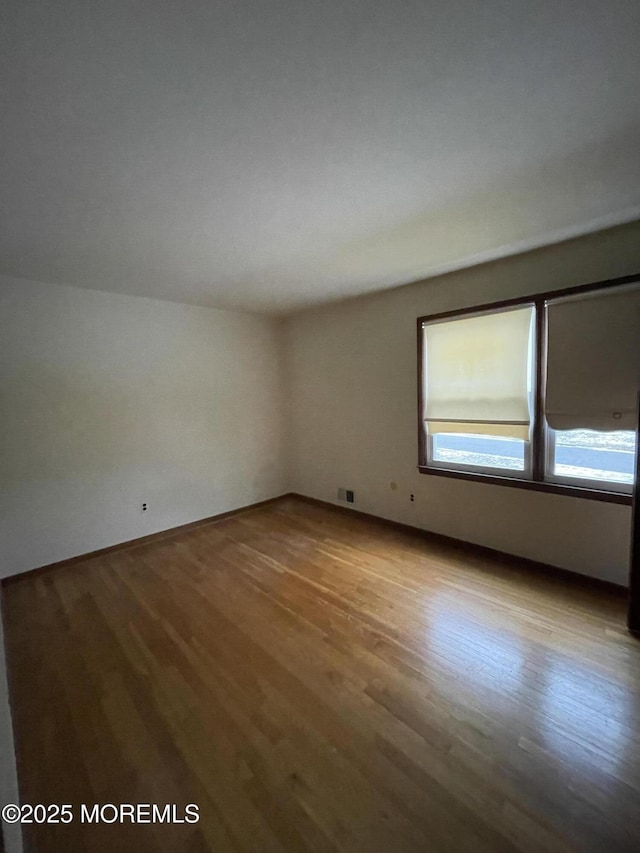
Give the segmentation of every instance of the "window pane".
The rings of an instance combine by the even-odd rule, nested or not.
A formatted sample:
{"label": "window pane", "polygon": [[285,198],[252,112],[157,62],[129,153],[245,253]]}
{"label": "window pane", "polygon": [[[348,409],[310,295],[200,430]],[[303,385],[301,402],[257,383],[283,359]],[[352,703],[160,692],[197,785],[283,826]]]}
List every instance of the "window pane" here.
{"label": "window pane", "polygon": [[493,468],[517,471],[525,471],[525,444],[523,440],[496,436],[472,435],[453,433],[439,433],[433,436],[433,461],[454,465]]}
{"label": "window pane", "polygon": [[610,483],[633,484],[634,480],[635,445],[635,431],[600,432],[585,430],[571,430],[569,431],[555,431],[555,450],[552,473],[557,476],[595,480]]}

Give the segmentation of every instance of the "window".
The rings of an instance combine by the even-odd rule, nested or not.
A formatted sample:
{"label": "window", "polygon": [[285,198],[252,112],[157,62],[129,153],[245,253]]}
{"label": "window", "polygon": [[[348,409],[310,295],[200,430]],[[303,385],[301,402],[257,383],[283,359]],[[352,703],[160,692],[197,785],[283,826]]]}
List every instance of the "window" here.
{"label": "window", "polygon": [[574,483],[581,486],[592,484],[597,488],[602,488],[609,484],[619,490],[631,492],[634,480],[636,433],[630,430],[609,432],[588,430],[565,430],[559,431],[548,429],[548,450],[547,471],[548,479],[555,482]]}
{"label": "window", "polygon": [[640,282],[627,278],[601,285],[588,286],[419,319],[419,384],[420,470],[425,473],[460,476],[558,492],[579,491],[583,496],[627,500],[634,481],[638,392],[640,388]]}
{"label": "window", "polygon": [[435,463],[440,463],[446,467],[454,465],[471,470],[485,470],[490,469],[503,470],[513,473],[524,472],[528,469],[525,446],[529,443],[521,439],[497,436],[465,434],[459,433],[437,434],[431,437],[432,443],[431,459]]}
{"label": "window", "polygon": [[508,471],[513,476],[531,474],[530,436],[533,402],[533,350],[535,310],[533,304],[492,312],[485,312],[458,319],[435,321],[424,326],[423,369],[425,388],[424,420],[429,459],[434,466],[448,467],[452,465],[468,471],[479,470]]}

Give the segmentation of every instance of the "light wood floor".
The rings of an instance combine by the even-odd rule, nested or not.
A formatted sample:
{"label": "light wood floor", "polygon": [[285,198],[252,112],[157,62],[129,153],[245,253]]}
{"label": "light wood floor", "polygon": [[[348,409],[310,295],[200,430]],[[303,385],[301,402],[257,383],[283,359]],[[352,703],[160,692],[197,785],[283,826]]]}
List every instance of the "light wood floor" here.
{"label": "light wood floor", "polygon": [[9,582],[4,589],[5,630],[22,802],[35,803],[154,803],[199,804],[201,819],[197,825],[90,826],[28,827],[27,851],[97,851],[379,851],[593,851],[599,853],[640,850],[640,645],[624,631],[624,597],[561,579],[540,576],[514,562],[495,560],[292,500],[150,544]]}

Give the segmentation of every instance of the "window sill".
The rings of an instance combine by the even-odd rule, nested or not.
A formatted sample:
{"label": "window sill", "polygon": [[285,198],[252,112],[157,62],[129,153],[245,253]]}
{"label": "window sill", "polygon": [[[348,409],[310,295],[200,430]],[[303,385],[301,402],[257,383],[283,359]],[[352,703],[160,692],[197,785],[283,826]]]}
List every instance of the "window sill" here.
{"label": "window sill", "polygon": [[484,474],[473,472],[467,472],[451,469],[419,465],[419,473],[485,483],[568,496],[632,506],[632,495],[624,493],[545,482],[527,480],[491,474]]}

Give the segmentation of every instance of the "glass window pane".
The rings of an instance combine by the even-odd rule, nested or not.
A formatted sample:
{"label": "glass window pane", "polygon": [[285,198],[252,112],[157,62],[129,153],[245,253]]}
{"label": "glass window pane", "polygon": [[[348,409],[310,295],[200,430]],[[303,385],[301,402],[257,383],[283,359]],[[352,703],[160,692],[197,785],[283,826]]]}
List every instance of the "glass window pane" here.
{"label": "glass window pane", "polygon": [[555,431],[555,450],[552,469],[553,475],[568,478],[588,479],[610,483],[633,484],[634,480],[635,448],[635,431],[600,432],[587,430],[571,430],[569,431]]}
{"label": "glass window pane", "polygon": [[433,436],[433,461],[455,466],[459,465],[521,471],[525,471],[525,444],[523,440],[496,436],[474,435],[455,433],[440,433]]}

